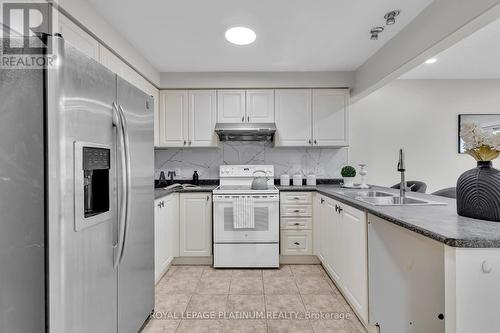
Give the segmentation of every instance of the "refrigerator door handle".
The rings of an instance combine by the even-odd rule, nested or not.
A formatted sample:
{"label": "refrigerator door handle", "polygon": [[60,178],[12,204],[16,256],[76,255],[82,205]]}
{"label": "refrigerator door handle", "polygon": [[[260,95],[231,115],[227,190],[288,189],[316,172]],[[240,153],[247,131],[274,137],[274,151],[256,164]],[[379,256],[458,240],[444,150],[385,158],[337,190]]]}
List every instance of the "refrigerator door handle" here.
{"label": "refrigerator door handle", "polygon": [[121,105],[117,105],[120,112],[122,127],[123,131],[124,145],[125,167],[125,181],[126,185],[125,212],[124,224],[121,251],[118,265],[122,262],[126,246],[127,236],[129,228],[131,193],[131,174],[130,149],[128,131],[127,122],[125,117],[125,113]]}
{"label": "refrigerator door handle", "polygon": [[121,183],[120,200],[118,210],[118,237],[117,244],[114,245],[114,269],[118,266],[120,258],[122,251],[123,239],[123,235],[126,212],[126,195],[127,187],[125,173],[126,175],[126,170],[125,143],[123,127],[122,121],[122,117],[115,102],[113,105],[113,124],[117,129],[117,141],[119,145],[120,155],[120,163],[121,169],[120,173],[121,177]]}

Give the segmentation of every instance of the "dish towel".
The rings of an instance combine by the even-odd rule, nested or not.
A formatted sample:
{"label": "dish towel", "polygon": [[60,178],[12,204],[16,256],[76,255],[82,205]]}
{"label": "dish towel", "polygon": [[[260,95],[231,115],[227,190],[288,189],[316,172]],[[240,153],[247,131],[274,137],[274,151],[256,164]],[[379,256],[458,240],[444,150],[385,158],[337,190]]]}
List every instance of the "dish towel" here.
{"label": "dish towel", "polygon": [[255,228],[254,213],[254,205],[253,198],[249,196],[238,196],[233,199],[233,229],[251,229]]}

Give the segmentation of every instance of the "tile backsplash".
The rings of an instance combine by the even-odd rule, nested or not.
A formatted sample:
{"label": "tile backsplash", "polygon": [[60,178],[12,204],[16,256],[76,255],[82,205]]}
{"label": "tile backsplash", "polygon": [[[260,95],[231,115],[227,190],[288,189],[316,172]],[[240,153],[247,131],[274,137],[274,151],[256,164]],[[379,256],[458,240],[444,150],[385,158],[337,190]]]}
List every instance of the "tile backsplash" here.
{"label": "tile backsplash", "polygon": [[159,177],[161,171],[177,170],[177,178],[184,179],[191,179],[193,173],[196,169],[201,179],[217,179],[219,174],[219,165],[224,164],[270,164],[275,166],[275,177],[277,178],[284,173],[292,175],[297,172],[301,172],[304,176],[311,172],[319,178],[340,178],[340,168],[347,163],[348,157],[347,148],[275,148],[271,142],[223,142],[216,148],[172,148],[155,150],[155,178]]}

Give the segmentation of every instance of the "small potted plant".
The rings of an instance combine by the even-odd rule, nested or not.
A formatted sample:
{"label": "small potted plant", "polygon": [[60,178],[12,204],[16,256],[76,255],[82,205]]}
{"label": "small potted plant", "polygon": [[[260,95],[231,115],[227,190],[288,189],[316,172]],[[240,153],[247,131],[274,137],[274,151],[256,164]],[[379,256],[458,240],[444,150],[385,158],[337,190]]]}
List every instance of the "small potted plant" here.
{"label": "small potted plant", "polygon": [[341,170],[341,175],[343,178],[343,183],[345,187],[354,187],[354,178],[356,175],[356,171],[354,167],[347,165],[348,166],[344,166]]}
{"label": "small potted plant", "polygon": [[457,182],[457,214],[464,216],[474,218],[500,222],[500,170],[493,168],[492,161],[500,156],[500,132],[487,131],[482,128],[476,123],[466,123],[462,125],[460,134],[465,146],[466,153],[472,156],[477,162],[477,167],[467,171],[460,176]]}

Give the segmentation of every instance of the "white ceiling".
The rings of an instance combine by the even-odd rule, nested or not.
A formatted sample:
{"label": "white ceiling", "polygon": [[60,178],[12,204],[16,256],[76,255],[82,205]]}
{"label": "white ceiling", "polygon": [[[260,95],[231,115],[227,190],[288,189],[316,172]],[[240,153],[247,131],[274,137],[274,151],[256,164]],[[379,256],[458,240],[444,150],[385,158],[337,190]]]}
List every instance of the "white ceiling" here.
{"label": "white ceiling", "polygon": [[401,79],[500,79],[500,20],[497,20],[481,29],[434,57],[438,60],[433,64],[422,64],[403,75]]}
{"label": "white ceiling", "polygon": [[[356,69],[427,6],[432,0],[292,0],[140,0],[88,0],[106,20],[126,38],[161,72],[261,71],[350,71]],[[237,25],[252,27],[257,33],[257,42],[246,46],[236,46],[228,43],[224,38],[225,29]],[[395,25],[388,26],[377,42],[369,40],[369,30],[373,27],[384,23],[383,15],[391,9],[402,9]]]}

